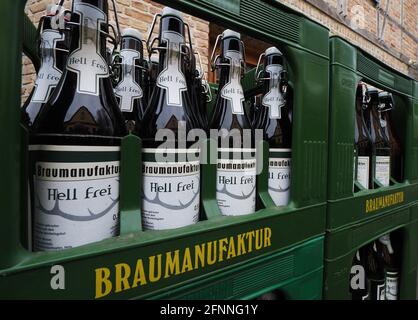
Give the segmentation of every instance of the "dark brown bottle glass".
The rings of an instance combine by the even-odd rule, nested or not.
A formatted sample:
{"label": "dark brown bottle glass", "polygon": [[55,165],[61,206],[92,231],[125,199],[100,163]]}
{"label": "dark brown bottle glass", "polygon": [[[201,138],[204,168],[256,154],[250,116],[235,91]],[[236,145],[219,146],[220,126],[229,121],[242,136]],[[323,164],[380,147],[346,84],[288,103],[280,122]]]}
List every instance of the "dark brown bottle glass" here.
{"label": "dark brown bottle glass", "polygon": [[377,248],[376,243],[374,242],[368,245],[366,250],[366,273],[369,284],[370,300],[385,300],[385,277],[383,265],[380,248]]}
{"label": "dark brown bottle glass", "polygon": [[285,74],[283,56],[281,52],[275,47],[271,47],[266,50],[264,64],[264,91],[255,127],[263,130],[263,139],[269,143],[270,152],[269,161],[269,193],[274,202],[277,206],[284,206],[288,204],[290,196],[291,166],[292,127],[289,119],[288,110],[286,99],[287,84]]}
{"label": "dark brown bottle glass", "polygon": [[122,112],[125,119],[128,132],[133,133],[139,133],[139,125],[145,111],[145,96],[143,88],[143,71],[144,66],[142,37],[140,32],[132,28],[127,28],[122,32],[121,47],[121,51],[116,63],[119,67],[119,79],[118,83],[115,87],[115,94]]}
{"label": "dark brown bottle glass", "polygon": [[[22,123],[29,129],[31,128],[41,110],[48,100],[58,83],[64,70],[68,52],[68,37],[66,41],[64,32],[51,27],[51,19],[56,15],[57,6],[50,4],[47,9],[47,15],[41,21],[42,24],[41,29],[42,31],[40,41],[39,50],[41,57],[41,64],[34,87],[29,97],[26,101],[21,110]],[[63,14],[63,10],[58,14]]]}
{"label": "dark brown bottle glass", "polygon": [[200,183],[200,164],[198,148],[188,149],[195,141],[187,141],[187,135],[192,129],[199,128],[201,123],[196,114],[196,107],[191,103],[186,77],[186,60],[190,54],[190,48],[186,49],[185,32],[185,24],[179,11],[166,7],[161,14],[160,26],[158,39],[159,57],[159,71],[149,104],[145,112],[141,128],[141,136],[143,140],[143,187],[142,218],[144,229],[151,230],[173,229],[197,223],[199,219]]}
{"label": "dark brown bottle glass", "polygon": [[368,86],[368,94],[370,98],[369,109],[367,112],[369,121],[368,126],[370,135],[373,145],[373,161],[372,163],[374,180],[378,182],[383,186],[390,186],[390,170],[391,166],[390,161],[390,147],[387,136],[382,128],[380,120],[379,103],[378,91],[375,87]]}
{"label": "dark brown bottle glass", "polygon": [[148,62],[147,83],[147,100],[149,101],[151,97],[153,91],[156,86],[156,80],[158,76],[159,72],[159,59],[156,55],[152,55],[149,60]]}
{"label": "dark brown bottle glass", "polygon": [[392,113],[395,106],[394,100],[392,94],[387,92],[379,92],[379,101],[381,120],[381,124],[387,137],[388,137],[391,153],[391,174],[394,179],[398,182],[402,182],[404,179],[404,161],[403,148],[394,126],[392,117]]}
{"label": "dark brown bottle glass", "polygon": [[356,181],[365,189],[371,189],[373,186],[372,161],[373,157],[373,148],[370,135],[366,126],[363,114],[364,111],[367,110],[369,101],[367,92],[367,88],[365,84],[360,83],[357,88],[355,112],[355,156],[354,161],[355,165],[354,172],[357,172],[354,176]]}
{"label": "dark brown bottle glass", "polygon": [[385,275],[385,300],[398,300],[399,276],[399,255],[397,254],[392,246],[390,236],[391,235],[387,234],[381,237],[380,237],[377,243],[378,252],[382,253],[381,254],[381,258],[383,262]]}
{"label": "dark brown bottle glass", "polygon": [[256,191],[256,161],[253,156],[254,150],[254,133],[244,106],[245,101],[241,81],[245,64],[243,43],[240,39],[240,34],[231,30],[224,30],[221,39],[221,54],[215,64],[220,70],[219,90],[210,128],[220,130],[218,142],[217,185],[217,191],[216,196],[220,210],[223,215],[242,215],[255,213]]}
{"label": "dark brown bottle glass", "polygon": [[71,23],[71,45],[66,67],[56,89],[35,122],[30,140],[31,171],[33,176],[32,190],[33,232],[34,250],[39,251],[57,250],[79,246],[118,235],[119,229],[119,184],[120,138],[126,134],[125,124],[114,95],[109,74],[109,67],[106,60],[106,33],[108,33],[108,0],[73,0]]}

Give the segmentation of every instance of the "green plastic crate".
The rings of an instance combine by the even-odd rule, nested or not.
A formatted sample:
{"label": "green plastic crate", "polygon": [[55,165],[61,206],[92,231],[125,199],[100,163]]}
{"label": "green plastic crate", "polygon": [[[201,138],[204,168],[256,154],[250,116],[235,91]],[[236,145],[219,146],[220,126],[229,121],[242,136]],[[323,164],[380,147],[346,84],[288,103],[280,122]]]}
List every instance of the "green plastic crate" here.
{"label": "green plastic crate", "polygon": [[[418,114],[418,103],[412,97],[414,81],[409,78],[386,66],[375,58],[367,54],[339,37],[330,37],[330,109],[328,190],[327,230],[333,231],[366,220],[409,205],[418,199]],[[357,85],[360,80],[364,81],[393,93],[396,104],[393,116],[395,126],[398,130],[398,134],[403,142],[405,162],[405,181],[401,183],[392,182],[391,186],[377,189],[353,193],[353,166],[355,118],[355,97]]]}
{"label": "green plastic crate", "polygon": [[[257,185],[261,208],[256,214],[242,217],[224,217],[219,214],[215,196],[215,165],[203,165],[202,170],[202,221],[195,225],[175,230],[147,232],[141,230],[140,202],[141,160],[141,140],[134,136],[123,138],[121,152],[121,233],[119,237],[60,252],[29,252],[22,246],[25,236],[25,199],[18,196],[25,187],[25,151],[28,136],[19,126],[21,71],[21,53],[23,48],[30,58],[38,65],[34,28],[23,15],[24,1],[6,0],[0,2],[0,12],[8,12],[7,18],[0,20],[0,39],[10,46],[0,49],[0,134],[0,144],[4,153],[0,162],[5,169],[0,174],[0,213],[2,220],[0,227],[0,298],[46,298],[57,299],[132,298],[170,295],[172,288],[186,286],[191,288],[216,272],[221,276],[220,286],[232,276],[227,271],[235,267],[245,269],[257,264],[262,265],[269,254],[273,257],[299,250],[299,246],[325,235],[328,125],[329,42],[327,29],[273,1],[234,1],[240,10],[226,10],[224,6],[217,6],[217,1],[158,1],[162,3],[261,39],[279,47],[287,57],[291,84],[295,92],[294,98],[291,203],[285,208],[275,208],[267,190],[268,149],[265,143],[261,146],[264,154],[264,170],[259,177]],[[191,268],[185,258],[186,252],[200,245],[223,240],[239,241],[243,234],[249,238],[259,235],[256,230],[262,230],[270,240],[261,247],[209,265]],[[302,298],[320,298],[319,289],[321,265],[307,271],[306,278],[298,276],[286,278],[283,288],[288,286],[289,297]],[[145,282],[139,280],[143,263],[145,273],[150,271],[150,259],[155,264],[158,259],[176,259],[176,249],[181,260],[178,274],[176,262],[168,277],[147,277]],[[65,290],[51,288],[55,268],[65,271]],[[260,285],[240,294],[242,298],[264,292],[264,288]],[[103,296],[104,280],[108,271],[112,282],[111,292]],[[308,264],[304,261],[293,266],[293,275]],[[22,25],[26,26],[11,33],[7,26],[15,24]],[[209,289],[198,287],[202,296],[211,294]],[[128,269],[131,273],[128,280],[122,280]],[[265,275],[258,274],[256,278],[261,283]],[[316,241],[315,248],[322,245],[322,241]]]}
{"label": "green plastic crate", "polygon": [[402,237],[402,243],[399,297],[401,299],[416,299],[417,256],[418,252],[418,221],[410,218],[418,215],[418,206],[417,205],[404,209],[400,209],[394,212],[390,212],[339,230],[335,232],[326,233],[324,271],[324,299],[351,299],[351,294],[349,288],[350,271],[354,255],[358,249],[385,234],[395,231]]}

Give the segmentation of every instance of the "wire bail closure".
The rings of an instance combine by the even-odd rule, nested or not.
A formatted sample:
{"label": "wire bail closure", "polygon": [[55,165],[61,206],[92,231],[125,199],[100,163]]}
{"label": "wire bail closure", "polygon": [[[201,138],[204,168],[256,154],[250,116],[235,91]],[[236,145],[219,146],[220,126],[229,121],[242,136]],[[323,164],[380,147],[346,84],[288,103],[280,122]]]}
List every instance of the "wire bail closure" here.
{"label": "wire bail closure", "polygon": [[[219,54],[215,56],[216,50],[218,48],[219,44],[223,39],[223,35],[219,34],[216,39],[210,59],[211,66],[211,70],[214,71],[219,68],[222,67],[231,67],[232,65],[231,63],[225,62],[218,62],[221,58]],[[241,62],[241,77],[244,77],[246,68],[246,52],[244,43],[241,39],[239,40],[242,46],[243,50],[243,58]]]}
{"label": "wire bail closure", "polygon": [[[146,47],[148,52],[149,61],[151,62],[151,58],[152,54],[160,51],[161,50],[167,50],[167,47],[164,47],[159,44],[155,47],[155,42],[160,40],[158,36],[151,39],[158,18],[162,19],[162,15],[159,13],[155,14],[147,35]],[[193,52],[194,54],[191,38],[190,28],[188,24],[183,20],[184,25],[186,30],[186,36],[188,36],[188,43],[185,36],[185,41],[180,47],[180,54],[190,58],[191,60]]]}
{"label": "wire bail closure", "polygon": [[[258,83],[262,81],[271,80],[272,80],[272,76],[264,77],[261,76],[264,71],[265,70],[260,70],[261,68],[260,67],[262,63],[263,63],[266,56],[265,52],[263,52],[259,57],[254,76],[255,78],[256,83]],[[283,65],[283,68],[279,76],[280,76],[279,87],[281,92],[284,96],[285,99],[286,97],[288,86],[288,74],[287,70],[285,70]]]}

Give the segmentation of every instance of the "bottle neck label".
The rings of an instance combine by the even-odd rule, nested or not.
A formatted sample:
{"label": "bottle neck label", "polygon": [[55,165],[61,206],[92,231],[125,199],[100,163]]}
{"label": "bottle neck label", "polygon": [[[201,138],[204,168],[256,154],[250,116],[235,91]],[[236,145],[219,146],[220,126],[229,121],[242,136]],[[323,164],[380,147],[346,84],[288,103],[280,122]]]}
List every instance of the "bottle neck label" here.
{"label": "bottle neck label", "polygon": [[157,79],[157,86],[166,91],[166,104],[170,106],[175,106],[182,107],[183,105],[182,92],[187,91],[187,85],[185,77],[181,69],[181,56],[182,46],[185,44],[184,37],[179,33],[171,31],[164,31],[161,36],[163,41],[166,41],[167,45],[165,55],[164,68],[158,76]]}
{"label": "bottle neck label", "polygon": [[118,235],[119,206],[119,182],[120,160],[120,148],[105,146],[76,146],[32,145],[30,149],[32,188],[34,222],[33,233],[34,251],[52,251],[75,247]]}
{"label": "bottle neck label", "polygon": [[269,156],[269,169],[268,190],[269,194],[274,202],[276,206],[284,206],[288,205],[290,196],[291,168],[291,149],[279,149],[271,148]]}
{"label": "bottle neck label", "polygon": [[137,69],[136,62],[139,58],[140,60],[140,55],[137,51],[129,49],[123,49],[120,53],[122,60],[122,79],[116,87],[115,92],[116,96],[120,98],[120,108],[122,112],[132,112],[133,110],[135,100],[143,98],[143,91],[142,89],[135,79],[136,67]]}
{"label": "bottle neck label", "polygon": [[263,97],[262,101],[262,105],[269,108],[269,115],[270,119],[281,119],[281,108],[285,106],[285,101],[281,92],[280,89],[281,71],[282,73],[283,67],[278,64],[271,64],[266,67],[266,71],[269,75],[270,78],[269,83],[269,91]]}
{"label": "bottle neck label", "polygon": [[228,81],[221,90],[221,97],[231,102],[232,110],[232,114],[244,114],[244,109],[243,105],[245,100],[244,95],[243,89],[241,83],[241,75],[243,58],[241,52],[237,51],[230,50],[225,52],[225,58],[229,60],[230,67],[229,70]]}
{"label": "bottle neck label", "polygon": [[101,24],[106,22],[106,14],[96,7],[85,3],[78,3],[74,5],[74,12],[79,14],[80,18],[79,37],[79,47],[70,54],[67,61],[67,70],[77,73],[77,92],[86,94],[99,96],[99,79],[109,77],[109,69],[106,61],[100,53],[101,49],[100,43],[102,36],[100,32]]}
{"label": "bottle neck label", "polygon": [[41,42],[41,49],[44,53],[42,59],[42,64],[38,74],[33,95],[31,101],[38,103],[46,103],[53,90],[61,78],[62,72],[56,65],[56,46],[58,41],[64,41],[64,34],[60,34],[60,32],[55,30],[46,30],[42,33]]}

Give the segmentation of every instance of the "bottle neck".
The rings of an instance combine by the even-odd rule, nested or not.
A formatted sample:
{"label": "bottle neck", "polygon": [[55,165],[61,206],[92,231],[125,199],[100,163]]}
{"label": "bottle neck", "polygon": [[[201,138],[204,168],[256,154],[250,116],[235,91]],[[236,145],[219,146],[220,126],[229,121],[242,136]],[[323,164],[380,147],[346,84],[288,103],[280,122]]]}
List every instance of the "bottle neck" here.
{"label": "bottle neck", "polygon": [[130,37],[123,37],[121,43],[121,53],[122,62],[121,60],[122,67],[122,71],[123,79],[130,79],[140,85],[142,84],[141,70],[142,69],[138,68],[143,66],[143,47],[142,42],[137,39]]}
{"label": "bottle neck", "polygon": [[109,69],[106,59],[106,34],[108,33],[107,16],[107,2],[103,0],[89,1],[74,1],[71,21],[76,24],[73,28],[71,33],[72,37],[70,47],[70,51],[67,62],[67,71],[77,74],[77,91],[81,93],[99,96],[100,81],[103,80],[110,86]]}
{"label": "bottle neck", "polygon": [[244,101],[244,94],[241,82],[244,62],[242,43],[236,38],[231,38],[222,39],[221,50],[221,69],[219,83],[219,93],[220,91],[217,107],[231,108],[231,112],[234,114],[243,115],[244,111],[243,105]]}
{"label": "bottle neck", "polygon": [[285,106],[286,102],[282,90],[282,83],[283,61],[282,56],[278,55],[270,55],[265,58],[264,73],[264,92],[262,99],[262,105],[264,109],[268,108],[268,118],[273,119],[280,120],[282,117],[282,111]]}
{"label": "bottle neck", "polygon": [[[188,96],[187,89],[185,62],[184,58],[186,53],[184,31],[185,31],[184,22],[179,18],[172,16],[166,16],[161,19],[159,38],[159,46],[165,49],[160,50],[158,71],[158,75],[156,81],[156,90],[154,90],[155,97],[161,101],[165,101],[164,105],[176,107],[184,107],[186,102],[190,100]],[[162,99],[162,95],[165,95],[165,99]]]}

